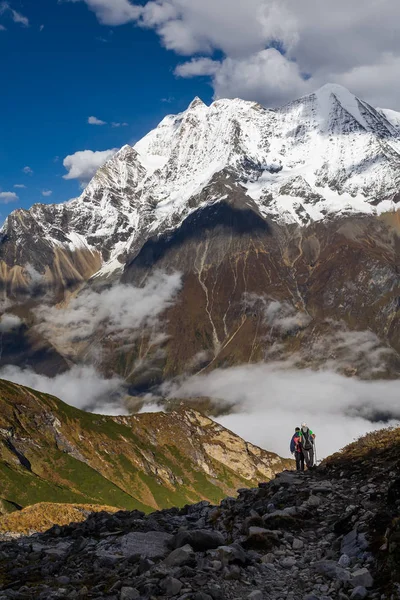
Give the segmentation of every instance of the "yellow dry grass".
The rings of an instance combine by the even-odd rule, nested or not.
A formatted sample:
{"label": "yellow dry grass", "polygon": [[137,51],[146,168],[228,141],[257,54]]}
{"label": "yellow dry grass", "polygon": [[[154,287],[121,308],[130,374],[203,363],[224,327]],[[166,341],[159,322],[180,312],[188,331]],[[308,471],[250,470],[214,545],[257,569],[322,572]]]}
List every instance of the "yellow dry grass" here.
{"label": "yellow dry grass", "polygon": [[387,428],[372,432],[366,435],[361,437],[344,448],[340,452],[336,453],[329,457],[324,462],[329,466],[345,461],[354,461],[372,458],[377,458],[381,457],[399,459],[400,439],[400,428]]}
{"label": "yellow dry grass", "polygon": [[119,508],[92,504],[67,504],[45,503],[39,503],[25,508],[22,510],[0,517],[0,533],[19,533],[28,534],[32,532],[43,532],[55,525],[67,525],[73,522],[83,522],[91,513],[105,511],[105,512],[114,513],[120,510]]}

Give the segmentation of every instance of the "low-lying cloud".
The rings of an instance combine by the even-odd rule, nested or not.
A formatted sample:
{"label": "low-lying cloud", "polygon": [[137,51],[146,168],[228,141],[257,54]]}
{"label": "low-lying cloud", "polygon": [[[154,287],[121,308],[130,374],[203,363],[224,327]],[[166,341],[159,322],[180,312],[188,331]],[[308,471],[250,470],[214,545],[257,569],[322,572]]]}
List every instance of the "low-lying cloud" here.
{"label": "low-lying cloud", "polygon": [[270,299],[264,296],[260,296],[256,294],[245,294],[244,300],[245,306],[262,314],[265,322],[272,330],[276,330],[280,333],[285,333],[305,327],[310,323],[312,319],[306,312],[296,310],[293,306],[288,303]]}
{"label": "low-lying cloud", "polygon": [[71,343],[88,339],[101,328],[104,334],[112,338],[119,338],[123,332],[130,332],[130,342],[134,337],[134,332],[143,327],[156,327],[159,321],[159,317],[173,302],[175,296],[181,285],[181,275],[177,273],[169,274],[159,271],[147,280],[146,284],[142,287],[124,284],[118,284],[101,291],[97,291],[91,288],[83,289],[65,308],[42,306],[34,312],[39,322],[37,329],[47,338],[56,343],[64,342]]}
{"label": "low-lying cloud", "polygon": [[380,427],[395,424],[400,420],[399,381],[364,381],[327,370],[314,371],[309,369],[296,370],[287,361],[279,363],[244,365],[236,367],[216,370],[208,374],[195,375],[180,382],[165,384],[162,389],[169,397],[182,398],[210,397],[223,405],[227,404],[236,406],[236,413],[216,419],[223,425],[255,444],[284,456],[288,455],[290,438],[296,426],[305,420],[317,435],[317,450],[319,459],[336,451],[362,434]]}
{"label": "low-lying cloud", "polygon": [[124,388],[122,379],[116,377],[106,379],[99,374],[93,366],[75,366],[70,370],[51,378],[36,373],[30,369],[22,369],[16,366],[8,365],[0,369],[0,378],[4,379],[56,396],[68,404],[78,408],[101,414],[115,415],[126,414],[121,398]]}

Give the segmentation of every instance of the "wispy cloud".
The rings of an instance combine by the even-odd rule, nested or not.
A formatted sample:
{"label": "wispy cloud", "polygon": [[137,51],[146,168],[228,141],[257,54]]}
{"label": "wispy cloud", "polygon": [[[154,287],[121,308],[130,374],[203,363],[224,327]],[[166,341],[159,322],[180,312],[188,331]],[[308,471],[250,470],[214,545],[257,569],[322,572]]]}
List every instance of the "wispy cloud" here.
{"label": "wispy cloud", "polygon": [[42,196],[46,197],[50,197],[52,194],[53,193],[52,190],[42,190],[41,195],[42,193]]}
{"label": "wispy cloud", "polygon": [[2,192],[0,192],[0,201],[2,204],[6,204],[17,201],[19,199],[18,195],[14,192],[6,191]]}
{"label": "wispy cloud", "polygon": [[89,116],[91,117],[88,117],[88,124],[93,125],[102,126],[107,124],[107,122],[97,118],[98,117],[93,116]]}
{"label": "wispy cloud", "polygon": [[29,166],[25,166],[22,170],[25,174],[30,175],[34,174],[33,173],[33,171]]}
{"label": "wispy cloud", "polygon": [[97,331],[101,330],[109,337],[116,339],[128,333],[131,340],[135,338],[135,331],[143,327],[153,328],[157,326],[159,317],[174,301],[175,296],[181,285],[181,277],[180,273],[168,274],[161,272],[156,272],[146,283],[143,287],[119,284],[99,292],[89,288],[84,290],[64,308],[44,306],[35,310],[35,315],[38,321],[37,329],[48,339],[57,345],[63,344],[70,345],[80,341],[86,340]]}
{"label": "wispy cloud", "polygon": [[[25,27],[29,27],[29,19],[17,11],[12,8],[9,2],[0,2],[0,15],[4,14],[8,14],[12,21]],[[2,25],[0,28],[4,28]]]}
{"label": "wispy cloud", "polygon": [[14,184],[14,186],[12,187],[22,189],[26,189],[27,186],[23,184]]}
{"label": "wispy cloud", "polygon": [[16,23],[23,25],[24,27],[28,27],[29,26],[29,22],[28,18],[23,15],[15,10],[11,9],[11,13],[13,21]]}
{"label": "wispy cloud", "polygon": [[127,122],[121,122],[123,123],[117,122],[112,122],[111,124],[113,128],[126,127],[129,125]]}

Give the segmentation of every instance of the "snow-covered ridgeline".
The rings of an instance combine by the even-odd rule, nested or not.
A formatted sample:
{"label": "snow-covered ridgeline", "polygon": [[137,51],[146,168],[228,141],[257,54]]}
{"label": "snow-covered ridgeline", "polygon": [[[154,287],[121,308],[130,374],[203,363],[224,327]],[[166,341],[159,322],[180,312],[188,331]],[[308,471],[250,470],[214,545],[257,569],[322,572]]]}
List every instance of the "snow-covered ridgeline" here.
{"label": "snow-covered ridgeline", "polygon": [[[14,227],[29,228],[33,219],[37,230],[53,245],[63,245],[71,249],[78,247],[107,250],[103,272],[109,272],[121,267],[120,255],[126,254],[139,238],[175,226],[197,205],[194,201],[216,173],[226,170],[237,184],[243,186],[256,203],[261,213],[281,221],[305,223],[334,215],[358,212],[372,214],[394,209],[396,196],[400,190],[400,114],[393,111],[373,108],[340,86],[328,85],[315,92],[274,111],[254,103],[240,100],[218,100],[208,107],[197,97],[183,114],[166,116],[160,124],[133,147],[125,146],[101,168],[79,198],[64,204],[51,206],[36,205],[29,211],[20,211]],[[211,193],[209,202],[219,201],[219,196]]]}

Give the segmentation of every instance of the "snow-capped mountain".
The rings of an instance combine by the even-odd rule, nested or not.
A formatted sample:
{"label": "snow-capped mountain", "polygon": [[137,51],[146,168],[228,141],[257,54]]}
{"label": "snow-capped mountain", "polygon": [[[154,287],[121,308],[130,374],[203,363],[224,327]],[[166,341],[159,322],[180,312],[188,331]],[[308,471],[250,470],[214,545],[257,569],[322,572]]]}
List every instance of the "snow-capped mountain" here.
{"label": "snow-capped mountain", "polygon": [[[37,257],[51,248],[53,252],[83,252],[89,270],[100,269],[100,274],[108,274],[122,269],[128,257],[132,257],[149,236],[175,227],[200,204],[212,204],[229,195],[232,186],[240,186],[261,215],[282,223],[297,223],[303,225],[333,216],[358,213],[377,214],[394,209],[399,198],[400,182],[400,132],[397,113],[372,107],[339,85],[326,85],[316,92],[278,109],[267,109],[255,103],[239,100],[217,100],[208,107],[197,97],[183,113],[165,117],[160,124],[133,147],[125,146],[101,168],[79,198],[60,205],[36,205],[28,211],[17,210],[8,218],[2,230],[2,255],[9,268],[28,265],[41,272],[43,266]],[[216,177],[221,184],[213,188]]]}
{"label": "snow-capped mountain", "polygon": [[[118,374],[139,392],[181,374],[258,361],[285,359],[295,354],[299,366],[337,365],[341,372],[368,377],[383,373],[394,378],[400,375],[399,247],[400,213],[395,210],[400,199],[400,133],[394,114],[373,108],[341,87],[330,85],[274,111],[243,100],[219,100],[208,106],[196,98],[184,113],[167,117],[134,147],[124,146],[97,173],[79,198],[61,205],[38,205],[11,213],[2,230],[0,242],[0,281],[7,309],[19,318],[6,321],[15,329],[2,335],[2,364],[27,365],[51,375],[72,365],[93,364],[105,375]],[[143,326],[115,331],[114,319],[95,313],[102,300],[95,295],[111,292],[106,304],[114,303],[120,291],[111,284],[122,283],[121,293],[127,306],[136,304],[132,284],[138,288],[160,279],[160,275],[179,277],[180,287],[174,284],[173,300],[164,303],[160,329]],[[156,286],[153,297],[164,297]],[[85,327],[95,318],[95,327]]]}

